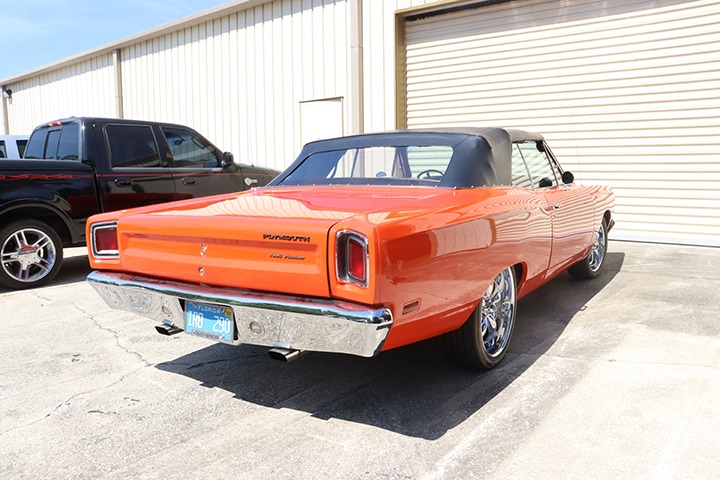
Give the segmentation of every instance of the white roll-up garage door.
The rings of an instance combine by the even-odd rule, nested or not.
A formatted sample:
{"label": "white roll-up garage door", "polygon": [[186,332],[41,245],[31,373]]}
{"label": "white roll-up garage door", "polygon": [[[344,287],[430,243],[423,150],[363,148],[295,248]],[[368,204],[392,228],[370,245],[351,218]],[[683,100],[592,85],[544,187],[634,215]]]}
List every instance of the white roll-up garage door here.
{"label": "white roll-up garage door", "polygon": [[578,1],[526,0],[458,7],[446,11],[413,13],[405,18],[405,86],[406,123],[408,128],[459,125],[515,127],[543,133],[560,160],[583,184],[611,184],[617,195],[616,226],[612,237],[619,239],[720,246],[720,0],[689,1],[628,0]]}

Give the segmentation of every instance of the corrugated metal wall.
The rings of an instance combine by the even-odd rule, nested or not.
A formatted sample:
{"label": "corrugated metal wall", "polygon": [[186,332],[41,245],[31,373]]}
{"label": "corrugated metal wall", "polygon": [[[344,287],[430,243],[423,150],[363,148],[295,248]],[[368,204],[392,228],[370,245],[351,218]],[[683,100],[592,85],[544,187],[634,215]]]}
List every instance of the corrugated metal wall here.
{"label": "corrugated metal wall", "polygon": [[345,1],[328,0],[287,0],[273,2],[172,33],[122,50],[122,69],[125,116],[129,118],[151,118],[192,126],[224,150],[232,151],[238,160],[282,169],[295,158],[300,148],[300,101],[347,96],[348,88],[347,22]]}
{"label": "corrugated metal wall", "polygon": [[[348,98],[349,90],[348,32],[349,21],[346,0],[277,0],[120,49],[124,117],[181,123],[195,128],[224,150],[233,151],[237,160],[282,169],[294,160],[301,147],[300,102],[328,98]],[[8,107],[12,133],[28,133],[39,123],[67,116],[117,116],[115,101],[115,81],[111,53],[84,62],[10,85],[13,91],[13,104]],[[346,108],[342,123],[347,126],[349,113]]]}
{"label": "corrugated metal wall", "polygon": [[396,12],[403,10],[438,3],[434,0],[365,0],[363,4],[363,17],[364,59],[365,118],[364,131],[369,132],[392,130],[396,128],[396,67]]}
{"label": "corrugated metal wall", "polygon": [[409,17],[406,26],[407,84],[407,127],[442,125],[488,125],[520,128],[543,132],[563,164],[586,184],[610,184],[618,196],[616,238],[720,246],[720,48],[720,4],[719,0],[683,1],[634,0],[578,1],[525,0],[430,16]]}
{"label": "corrugated metal wall", "polygon": [[12,92],[12,99],[8,107],[8,118],[12,134],[29,134],[39,123],[70,116],[90,115],[101,116],[116,116],[115,107],[115,82],[112,65],[112,54],[106,54],[10,85]]}

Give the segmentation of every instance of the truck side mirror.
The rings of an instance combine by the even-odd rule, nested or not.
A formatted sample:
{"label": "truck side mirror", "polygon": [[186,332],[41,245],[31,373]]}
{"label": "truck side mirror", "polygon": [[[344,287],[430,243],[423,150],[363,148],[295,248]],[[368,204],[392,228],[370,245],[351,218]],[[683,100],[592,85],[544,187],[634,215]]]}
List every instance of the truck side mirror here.
{"label": "truck side mirror", "polygon": [[230,167],[235,165],[234,159],[234,155],[230,152],[224,152],[222,157],[221,166],[224,170]]}
{"label": "truck side mirror", "polygon": [[569,185],[567,184],[572,184],[574,181],[574,176],[571,172],[567,171],[564,171],[562,175],[562,180],[564,184]]}

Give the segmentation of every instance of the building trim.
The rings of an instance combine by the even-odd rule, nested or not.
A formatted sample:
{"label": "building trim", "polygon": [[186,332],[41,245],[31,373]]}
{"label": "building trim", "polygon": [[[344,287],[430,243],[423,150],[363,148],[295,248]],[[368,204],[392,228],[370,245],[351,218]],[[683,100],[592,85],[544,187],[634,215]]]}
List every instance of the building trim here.
{"label": "building trim", "polygon": [[364,75],[363,26],[363,0],[350,0],[350,19],[351,25],[350,32],[351,36],[350,41],[350,67],[351,71],[350,82],[351,133],[356,134],[364,133]]}
{"label": "building trim", "polygon": [[122,63],[121,50],[116,48],[113,52],[112,57],[115,80],[116,114],[117,118],[124,118],[123,97],[122,70],[121,61]]}

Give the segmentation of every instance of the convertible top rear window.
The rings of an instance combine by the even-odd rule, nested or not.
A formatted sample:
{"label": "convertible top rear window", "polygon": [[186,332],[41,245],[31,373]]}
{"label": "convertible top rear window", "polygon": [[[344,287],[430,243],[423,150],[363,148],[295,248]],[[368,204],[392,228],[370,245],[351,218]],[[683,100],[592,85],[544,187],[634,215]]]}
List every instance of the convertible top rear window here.
{"label": "convertible top rear window", "polygon": [[447,169],[453,154],[453,147],[445,145],[431,145],[411,146],[376,146],[342,149],[312,153],[283,180],[283,185],[296,185],[319,184],[328,185],[361,184],[416,185],[438,185]]}
{"label": "convertible top rear window", "polygon": [[425,131],[410,130],[364,134],[316,141],[306,144],[294,163],[267,186],[292,185],[416,185],[449,188],[475,188],[496,185],[511,185],[511,141],[530,138],[527,132],[494,128],[472,128],[468,127]]}

